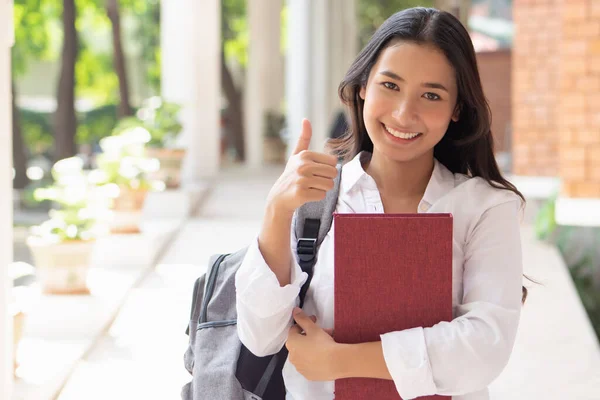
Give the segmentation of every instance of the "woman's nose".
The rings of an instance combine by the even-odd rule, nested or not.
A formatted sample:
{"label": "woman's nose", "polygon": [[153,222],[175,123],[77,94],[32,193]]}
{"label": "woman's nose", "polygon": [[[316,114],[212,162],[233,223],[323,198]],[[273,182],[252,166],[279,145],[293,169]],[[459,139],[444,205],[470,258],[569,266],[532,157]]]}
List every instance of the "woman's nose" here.
{"label": "woman's nose", "polygon": [[392,117],[401,125],[408,126],[418,120],[418,115],[416,107],[414,103],[408,100],[399,102],[392,114]]}

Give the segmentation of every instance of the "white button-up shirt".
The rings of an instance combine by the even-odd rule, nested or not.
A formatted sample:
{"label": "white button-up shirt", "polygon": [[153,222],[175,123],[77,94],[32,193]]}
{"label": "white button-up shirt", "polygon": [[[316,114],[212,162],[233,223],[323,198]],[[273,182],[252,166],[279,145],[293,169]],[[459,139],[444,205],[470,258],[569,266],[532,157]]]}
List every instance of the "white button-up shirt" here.
{"label": "white button-up shirt", "polygon": [[[432,175],[418,209],[420,213],[453,213],[453,321],[439,323],[431,327],[420,327],[381,335],[384,358],[399,394],[405,399],[435,394],[453,396],[454,400],[489,400],[488,386],[500,373],[507,363],[513,347],[520,315],[522,291],[522,259],[519,224],[521,201],[513,192],[492,187],[482,179],[453,173],[436,160]],[[284,346],[292,323],[292,310],[299,303],[298,294],[307,277],[297,263],[293,262],[290,284],[282,287],[262,256],[256,239],[251,245],[236,276],[238,331],[242,343],[256,355],[263,356],[276,353]],[[312,280],[305,299],[304,310],[308,315],[315,315],[321,328],[334,329],[334,225],[320,246]],[[363,169],[360,157],[369,157],[370,153],[361,153],[343,167],[337,208],[337,213],[383,213],[384,209],[376,183]],[[334,382],[307,381],[288,360],[283,371],[288,400],[329,400],[334,398]],[[294,254],[296,245],[292,240],[292,250]]]}

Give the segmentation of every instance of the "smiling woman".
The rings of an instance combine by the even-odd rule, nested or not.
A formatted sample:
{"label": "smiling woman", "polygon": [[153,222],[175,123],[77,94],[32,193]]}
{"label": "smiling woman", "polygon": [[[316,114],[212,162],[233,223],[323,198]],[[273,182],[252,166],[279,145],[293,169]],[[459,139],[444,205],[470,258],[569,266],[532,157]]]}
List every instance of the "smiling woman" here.
{"label": "smiling woman", "polygon": [[[259,358],[278,353],[285,344],[289,355],[282,372],[288,399],[335,399],[335,380],[346,378],[373,378],[392,380],[399,395],[406,399],[436,395],[451,396],[455,400],[489,400],[488,385],[500,374],[510,357],[526,292],[522,285],[522,262],[518,207],[523,205],[523,196],[502,176],[494,158],[489,109],[483,93],[473,47],[466,28],[451,14],[433,9],[415,8],[398,12],[385,21],[357,57],[339,87],[339,96],[348,108],[351,124],[347,134],[331,142],[330,155],[308,151],[312,133],[310,122],[304,121],[299,140],[283,174],[270,190],[261,232],[248,248],[235,277],[238,336],[247,349]],[[335,213],[390,214],[446,213],[453,214],[452,269],[452,321],[382,333],[377,341],[351,344],[336,342],[334,310],[335,288],[335,253],[346,250],[336,240],[334,225],[319,244],[311,276],[301,268],[302,256],[297,260],[291,255],[305,250],[305,239],[290,238],[290,226],[295,210],[307,203],[318,201],[331,194],[336,174],[339,184]],[[392,246],[383,250],[392,268],[402,268],[398,249]],[[343,160],[340,177],[334,166],[339,158]],[[382,273],[373,267],[364,278]],[[373,235],[367,229],[352,234]],[[300,292],[302,310],[296,309]],[[390,303],[390,308],[407,306]]]}

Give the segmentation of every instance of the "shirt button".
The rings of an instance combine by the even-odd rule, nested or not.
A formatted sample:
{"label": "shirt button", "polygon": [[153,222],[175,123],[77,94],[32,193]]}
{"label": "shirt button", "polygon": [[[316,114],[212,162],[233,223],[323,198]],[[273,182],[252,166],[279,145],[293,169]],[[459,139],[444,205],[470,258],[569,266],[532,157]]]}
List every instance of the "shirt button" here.
{"label": "shirt button", "polygon": [[421,203],[419,208],[420,208],[421,211],[427,211],[429,209],[429,205],[426,203]]}

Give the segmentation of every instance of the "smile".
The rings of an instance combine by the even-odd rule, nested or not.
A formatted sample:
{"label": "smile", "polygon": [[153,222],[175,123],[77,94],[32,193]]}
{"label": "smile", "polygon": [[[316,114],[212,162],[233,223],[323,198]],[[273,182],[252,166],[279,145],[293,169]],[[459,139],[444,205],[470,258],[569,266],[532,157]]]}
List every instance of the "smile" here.
{"label": "smile", "polygon": [[398,131],[385,125],[386,124],[382,124],[387,132],[392,136],[395,138],[405,140],[412,140],[416,138],[422,134],[418,132],[404,132]]}

